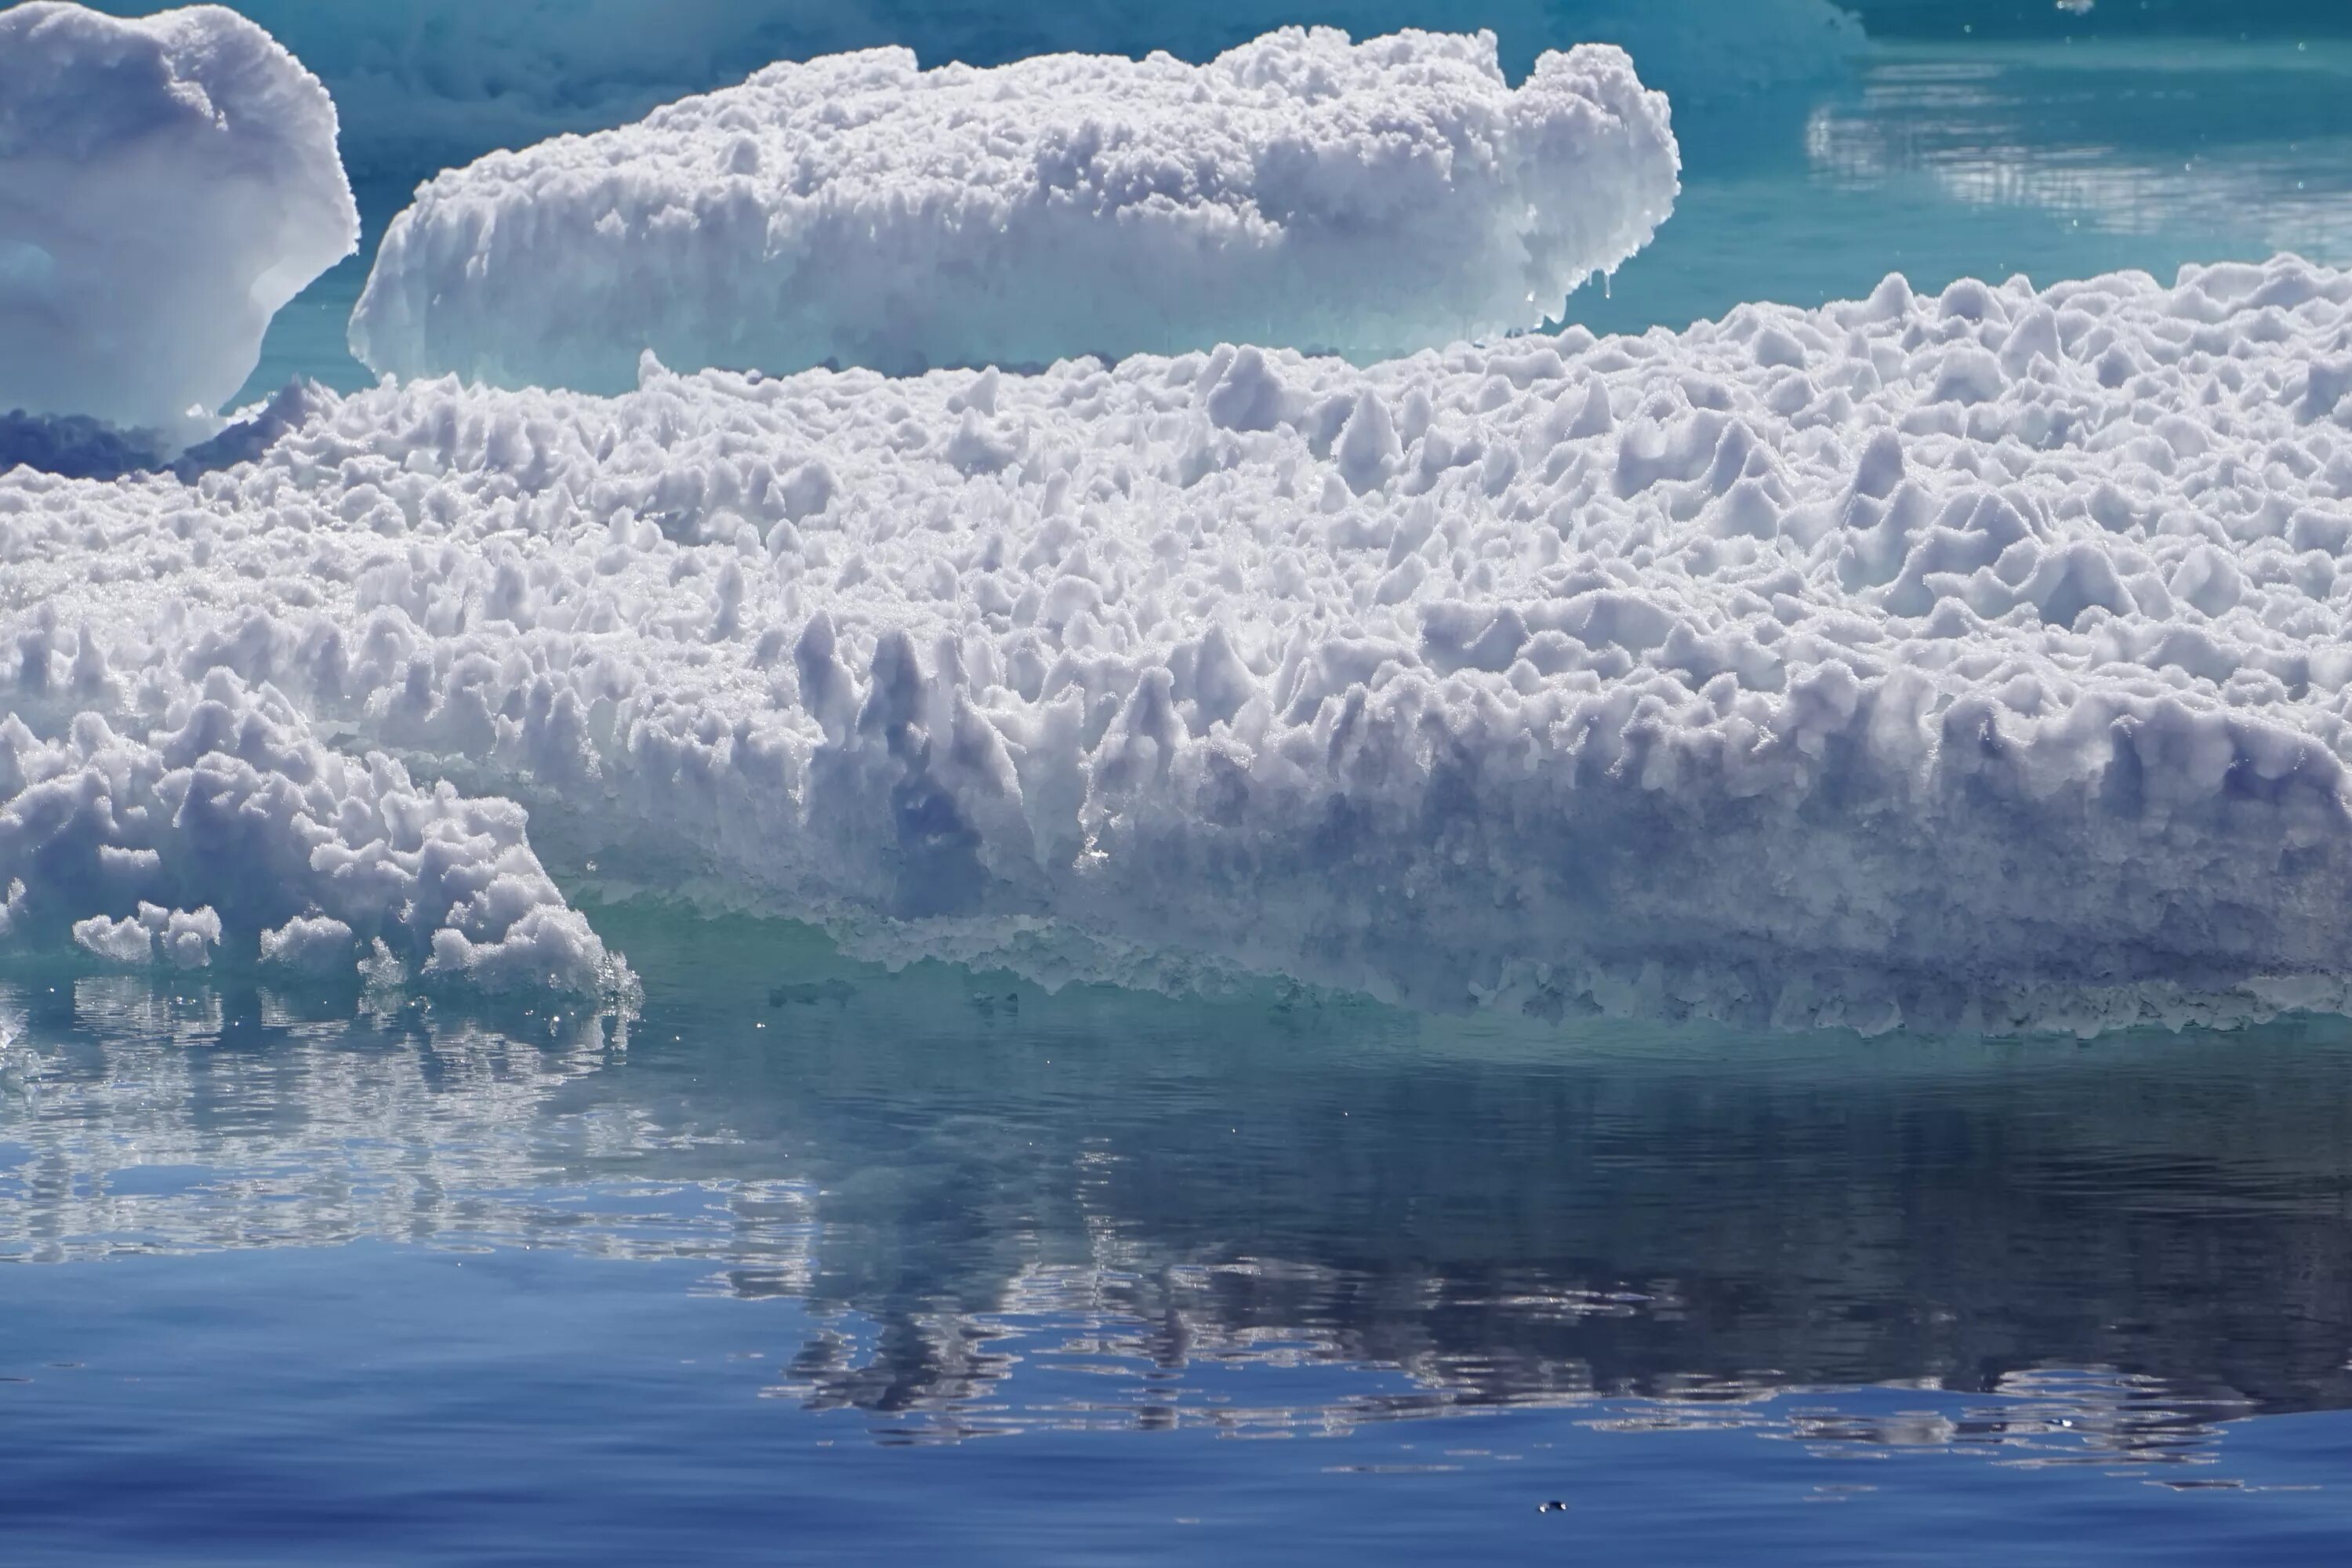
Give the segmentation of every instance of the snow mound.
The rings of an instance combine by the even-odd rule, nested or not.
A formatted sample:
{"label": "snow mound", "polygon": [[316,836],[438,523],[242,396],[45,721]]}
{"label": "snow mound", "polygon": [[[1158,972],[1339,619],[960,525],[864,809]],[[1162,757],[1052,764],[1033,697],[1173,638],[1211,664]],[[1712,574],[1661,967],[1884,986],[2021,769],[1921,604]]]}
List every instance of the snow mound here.
{"label": "snow mound", "polygon": [[1205,347],[1229,336],[1374,354],[1539,324],[1580,282],[1634,254],[1672,208],[1679,163],[1664,97],[1643,89],[1622,51],[1600,46],[1545,56],[1516,91],[1497,68],[1494,37],[1406,33],[1356,45],[1337,31],[1287,28],[1194,68],[1172,58],[1046,57],[996,68],[919,70],[910,50],[884,49],[772,67],[740,87],[669,105],[636,125],[492,157],[433,180],[389,229],[351,325],[353,352],[377,371],[611,391],[633,384],[642,350],[684,369],[722,364],[782,372],[834,362],[908,373],[934,364],[1039,363],[1077,352],[1108,355]]}
{"label": "snow mound", "polygon": [[358,214],[336,152],[336,112],[323,87],[260,28],[222,6],[198,6],[131,21],[48,0],[0,9],[0,409],[91,418],[178,436],[235,395],[255,365],[271,316],[314,278],[357,247]]}
{"label": "snow mound", "polygon": [[[1965,281],[1926,298],[1892,278],[1869,299],[1811,311],[1753,306],[1678,335],[1526,338],[1367,366],[1247,348],[1008,374],[667,374],[617,398],[411,383],[314,405],[250,463],[184,481],[0,478],[0,691],[135,689],[147,669],[268,684],[313,723],[529,805],[534,838],[628,884],[835,921],[872,948],[1175,987],[1255,971],[1423,1005],[2001,1030],[2240,1019],[2352,1002],[2352,275],[2280,260],[2034,288]],[[252,928],[303,912],[236,916],[243,862],[73,913],[136,917],[133,898]]]}
{"label": "snow mound", "polygon": [[[424,788],[381,753],[354,758],[323,747],[283,696],[215,667],[148,723],[110,724],[97,709],[72,710],[72,700],[102,698],[111,682],[87,659],[50,695],[68,715],[52,739],[38,736],[16,711],[0,721],[0,944],[37,946],[65,935],[90,953],[120,963],[205,967],[232,942],[244,958],[316,973],[351,973],[376,943],[425,980],[501,993],[543,988],[593,994],[625,984],[625,973],[549,879],[525,841],[523,811],[509,801],[466,799],[446,784]],[[34,666],[44,659],[37,631],[18,641]],[[19,693],[18,706],[37,710],[39,693]]]}
{"label": "snow mound", "polygon": [[[623,124],[669,100],[737,82],[769,63],[888,45],[908,47],[927,67],[956,61],[983,67],[1054,52],[1141,56],[1157,48],[1198,62],[1286,24],[1333,26],[1367,37],[1432,21],[1425,0],[1212,0],[1180,7],[1138,5],[1129,0],[241,0],[236,7],[283,41],[328,83],[342,118],[344,159],[357,180],[408,185],[488,152]],[[1646,81],[1683,106],[1705,109],[1836,74],[1864,47],[1862,29],[1831,0],[1457,0],[1445,13],[1461,28],[1488,27],[1499,34],[1504,67],[1516,79],[1543,50],[1590,41],[1619,44],[1633,55]],[[136,12],[144,0],[110,0],[106,8]]]}

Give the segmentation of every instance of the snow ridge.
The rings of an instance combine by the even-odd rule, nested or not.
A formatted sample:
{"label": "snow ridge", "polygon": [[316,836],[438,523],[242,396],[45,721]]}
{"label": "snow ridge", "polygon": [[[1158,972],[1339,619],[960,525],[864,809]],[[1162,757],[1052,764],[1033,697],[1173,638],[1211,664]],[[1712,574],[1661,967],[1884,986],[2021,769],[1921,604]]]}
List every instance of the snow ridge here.
{"label": "snow ridge", "polygon": [[[291,48],[330,87],[342,120],[344,161],[357,181],[408,190],[420,180],[491,151],[625,124],[665,102],[735,83],[771,63],[885,46],[910,47],[926,67],[958,61],[983,67],[1050,53],[1142,55],[1158,48],[1198,63],[1283,25],[1331,26],[1364,38],[1429,22],[1432,12],[1421,0],[1209,0],[1176,8],[1114,0],[237,0],[236,7]],[[1542,50],[1596,41],[1626,47],[1648,81],[1685,110],[1723,107],[1840,73],[1867,47],[1859,24],[1830,0],[1483,0],[1462,23],[1492,27],[1500,37],[1504,68],[1517,80]],[[136,16],[147,0],[105,0],[100,8]]]}
{"label": "snow ridge", "polygon": [[1043,363],[1078,348],[1109,356],[1207,347],[1223,339],[1284,342],[1371,356],[1540,324],[1580,282],[1633,255],[1671,211],[1680,163],[1664,97],[1643,89],[1623,52],[1600,45],[1542,57],[1518,89],[1505,83],[1493,38],[1408,32],[1356,45],[1336,30],[1287,28],[1192,67],[1171,57],[1045,56],[992,69],[919,69],[912,51],[891,47],[768,68],[741,86],[664,107],[638,124],[491,157],[431,181],[389,230],[351,326],[353,352],[377,371],[613,392],[631,386],[644,349],[681,369],[724,365],[778,373],[831,362],[908,374],[936,364]]}
{"label": "snow ridge", "polygon": [[[668,374],[614,398],[416,383],[311,404],[250,462],[186,480],[0,478],[0,689],[54,693],[43,746],[101,756],[69,712],[144,710],[234,677],[314,728],[530,806],[533,835],[614,879],[835,922],[878,948],[1172,987],[1270,973],[1423,1005],[1990,1030],[2224,1021],[2352,1002],[2352,275],[2281,259],[2056,285],[1964,281],[1930,299],[1892,278],[1867,300],[1810,311],[1753,305],[1681,334],[1517,339],[1368,365],[1245,348],[1009,374]],[[232,917],[229,873],[64,913],[145,921],[134,903]],[[312,873],[301,896],[362,931]],[[239,917],[281,933],[299,908]]]}

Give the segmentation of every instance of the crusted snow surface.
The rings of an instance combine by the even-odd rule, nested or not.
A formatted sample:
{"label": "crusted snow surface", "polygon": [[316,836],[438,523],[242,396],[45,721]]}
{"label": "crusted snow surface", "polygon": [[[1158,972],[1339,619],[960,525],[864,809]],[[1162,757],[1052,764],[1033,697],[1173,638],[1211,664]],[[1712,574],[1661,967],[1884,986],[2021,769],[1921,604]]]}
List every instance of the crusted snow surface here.
{"label": "crusted snow surface", "polygon": [[1337,30],[1287,28],[1193,67],[1172,58],[1043,57],[992,69],[919,69],[913,52],[892,47],[772,67],[741,86],[669,105],[636,125],[491,157],[435,179],[389,229],[351,325],[353,352],[378,371],[610,391],[631,386],[644,349],[679,369],[722,365],[783,373],[830,362],[902,373],[936,364],[1041,363],[1075,351],[1123,354],[1210,347],[1222,339],[1289,342],[1372,355],[1539,324],[1586,278],[1634,254],[1671,210],[1680,165],[1664,97],[1643,88],[1623,51],[1600,45],[1545,55],[1516,90],[1497,68],[1494,37],[1408,32],[1356,45]]}
{"label": "crusted snow surface", "polygon": [[[249,464],[184,480],[0,479],[0,680],[57,692],[136,687],[142,670],[268,687],[317,726],[530,805],[535,836],[614,881],[827,920],[877,947],[1173,987],[1254,971],[1447,1009],[1470,1005],[1890,1027],[2094,1028],[2345,1006],[2351,938],[2352,276],[2280,260],[2033,288],[1966,281],[1927,299],[1892,278],[1869,299],[1810,311],[1752,306],[1681,334],[1514,340],[1368,366],[1245,348],[1007,374],[669,374],[618,398],[415,383],[319,403]],[[221,869],[125,898],[224,917],[246,875]]]}
{"label": "crusted snow surface", "polygon": [[[136,965],[206,966],[230,943],[240,959],[314,974],[352,974],[373,949],[425,980],[497,993],[547,988],[593,994],[626,985],[626,971],[562,899],[527,845],[524,812],[510,801],[467,799],[446,784],[423,787],[383,753],[354,756],[324,746],[285,697],[215,664],[193,685],[151,668],[127,691],[99,666],[97,640],[78,638],[76,662],[48,680],[49,638],[38,621],[16,642],[26,665],[0,733],[0,948],[56,946],[63,935],[99,958]],[[26,721],[54,717],[46,738]]]}
{"label": "crusted snow surface", "polygon": [[[908,47],[927,67],[959,61],[982,67],[1055,52],[1141,56],[1157,48],[1199,62],[1285,24],[1326,25],[1365,37],[1433,20],[1426,0],[1211,0],[1172,8],[1111,0],[239,0],[236,7],[278,37],[326,81],[342,116],[344,158],[357,180],[409,184],[490,151],[622,124],[677,98],[735,83],[769,63],[887,45]],[[1646,80],[1684,107],[1705,109],[1838,73],[1865,47],[1860,26],[1832,0],[1455,0],[1444,12],[1457,26],[1496,30],[1506,70],[1517,78],[1542,50],[1585,42],[1616,43],[1633,53]],[[103,8],[136,15],[146,0],[109,0]]]}
{"label": "crusted snow surface", "polygon": [[0,411],[87,416],[122,426],[184,436],[236,393],[255,365],[271,316],[314,278],[356,247],[359,216],[337,153],[335,110],[321,84],[257,26],[224,7],[200,6],[124,21],[78,5],[37,0],[0,11]]}

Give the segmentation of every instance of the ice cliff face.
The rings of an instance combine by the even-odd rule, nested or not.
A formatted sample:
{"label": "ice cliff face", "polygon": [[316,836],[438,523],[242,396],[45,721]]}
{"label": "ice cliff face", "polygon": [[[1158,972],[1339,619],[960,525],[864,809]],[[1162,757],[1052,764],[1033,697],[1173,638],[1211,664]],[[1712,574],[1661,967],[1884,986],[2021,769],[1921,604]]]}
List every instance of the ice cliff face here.
{"label": "ice cliff face", "polygon": [[682,370],[721,365],[783,373],[831,362],[908,374],[933,364],[1042,363],[1081,350],[1109,356],[1208,347],[1223,339],[1313,345],[1370,356],[1539,324],[1580,282],[1633,256],[1671,210],[1680,164],[1664,97],[1643,89],[1622,51],[1598,47],[1544,56],[1519,89],[1505,83],[1492,37],[1408,33],[1353,45],[1341,33],[1292,28],[1192,67],[1171,58],[1046,57],[992,69],[919,70],[912,52],[895,48],[772,67],[735,88],[663,108],[640,124],[496,156],[435,179],[392,225],[351,326],[354,353],[378,371],[613,392],[633,384],[643,349]]}
{"label": "ice cliff face", "polygon": [[336,110],[319,81],[255,25],[220,6],[200,6],[124,22],[77,5],[39,1],[0,10],[0,413],[87,416],[173,438],[204,432],[205,418],[236,393],[253,368],[270,317],[314,278],[356,247],[359,217],[338,156]]}
{"label": "ice cliff face", "polygon": [[[1993,1029],[2247,1017],[2294,1005],[2344,1005],[2352,924],[2346,563],[2352,555],[2352,277],[2283,260],[2056,286],[1963,282],[1929,300],[1892,279],[1869,300],[1810,312],[1753,306],[1680,335],[1511,340],[1369,366],[1246,349],[1010,374],[669,375],[614,398],[416,383],[320,404],[247,463],[188,482],[0,479],[0,688],[53,769],[111,745],[80,712],[133,725],[168,773],[194,704],[268,688],[299,722],[530,805],[534,823],[618,878],[840,922],[874,943],[1166,985],[1244,970],[1364,990],[1414,1005]],[[169,911],[231,909],[208,872],[91,910],[184,947]],[[349,774],[302,813],[363,845],[374,799]],[[371,916],[330,900],[315,844],[299,894],[358,933]],[[255,906],[245,924],[283,933],[292,910]]]}

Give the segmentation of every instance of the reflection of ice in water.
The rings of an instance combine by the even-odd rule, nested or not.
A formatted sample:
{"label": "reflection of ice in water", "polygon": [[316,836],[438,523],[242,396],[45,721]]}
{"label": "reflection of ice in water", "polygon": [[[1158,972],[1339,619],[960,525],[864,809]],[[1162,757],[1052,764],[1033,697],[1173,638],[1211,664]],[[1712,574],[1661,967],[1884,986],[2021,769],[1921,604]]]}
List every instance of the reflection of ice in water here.
{"label": "reflection of ice in water", "polygon": [[[2221,1417],[2352,1398],[2311,1368],[2339,1363],[2333,1220],[2313,1217],[2309,1194],[2341,1180],[2352,1065],[2320,1039],[2233,1045],[2210,1091],[2179,1089],[2216,1058],[2146,1043],[2018,1079],[1995,1056],[1832,1091],[1814,1056],[1741,1068],[1638,1034],[1614,1057],[1580,1058],[1360,1008],[1183,1012],[1160,1000],[1023,994],[1018,1013],[977,1011],[971,978],[930,968],[827,984],[819,1006],[764,969],[657,1003],[626,1046],[609,1020],[462,1016],[381,995],[360,1018],[296,996],[119,976],[0,993],[0,1010],[38,1059],[26,1093],[0,1100],[0,1258],[61,1260],[393,1238],[445,1247],[551,1246],[603,1257],[698,1259],[705,1291],[803,1301],[823,1326],[774,1346],[773,1398],[863,1414],[884,1441],[940,1441],[1021,1427],[1199,1427],[1240,1435],[1331,1432],[1395,1419],[1547,1405],[1613,1427],[1748,1431],[1848,1450],[1924,1447],[2032,1461],[2210,1458]],[[2242,1243],[2254,1335],[2190,1309],[2218,1233],[2133,1220],[2118,1192],[2163,1204],[2180,1167]],[[2113,1373],[2003,1373],[2043,1357]],[[2239,1080],[2295,1090],[2236,1100]],[[2000,1140],[2000,1172],[1973,1163]]]}
{"label": "reflection of ice in water", "polygon": [[630,1169],[675,1136],[644,1110],[590,1100],[567,1107],[562,1094],[625,1051],[625,1021],[588,1013],[520,1018],[547,1030],[541,1038],[412,1005],[373,1021],[340,1017],[266,990],[230,1005],[217,990],[131,976],[86,976],[69,983],[70,1029],[17,1052],[37,1061],[15,1115],[0,1111],[0,1137],[22,1148],[0,1175],[0,1258],[51,1263],[131,1252],[187,1253],[250,1247],[331,1245],[368,1237],[464,1245],[560,1243],[600,1256],[761,1257],[772,1270],[800,1271],[805,1252],[805,1194],[771,1183],[641,1183]]}
{"label": "reflection of ice in water", "polygon": [[2352,98],[2352,54],[2338,43],[2235,48],[2201,45],[2194,55],[2114,45],[2006,56],[1992,52],[1905,54],[1873,69],[1857,99],[1822,104],[1807,124],[1807,153],[1819,174],[1871,187],[1908,174],[1927,174],[1948,197],[1971,206],[2038,208],[2122,236],[2198,235],[2337,264],[2352,257],[2352,120],[2341,106]]}

